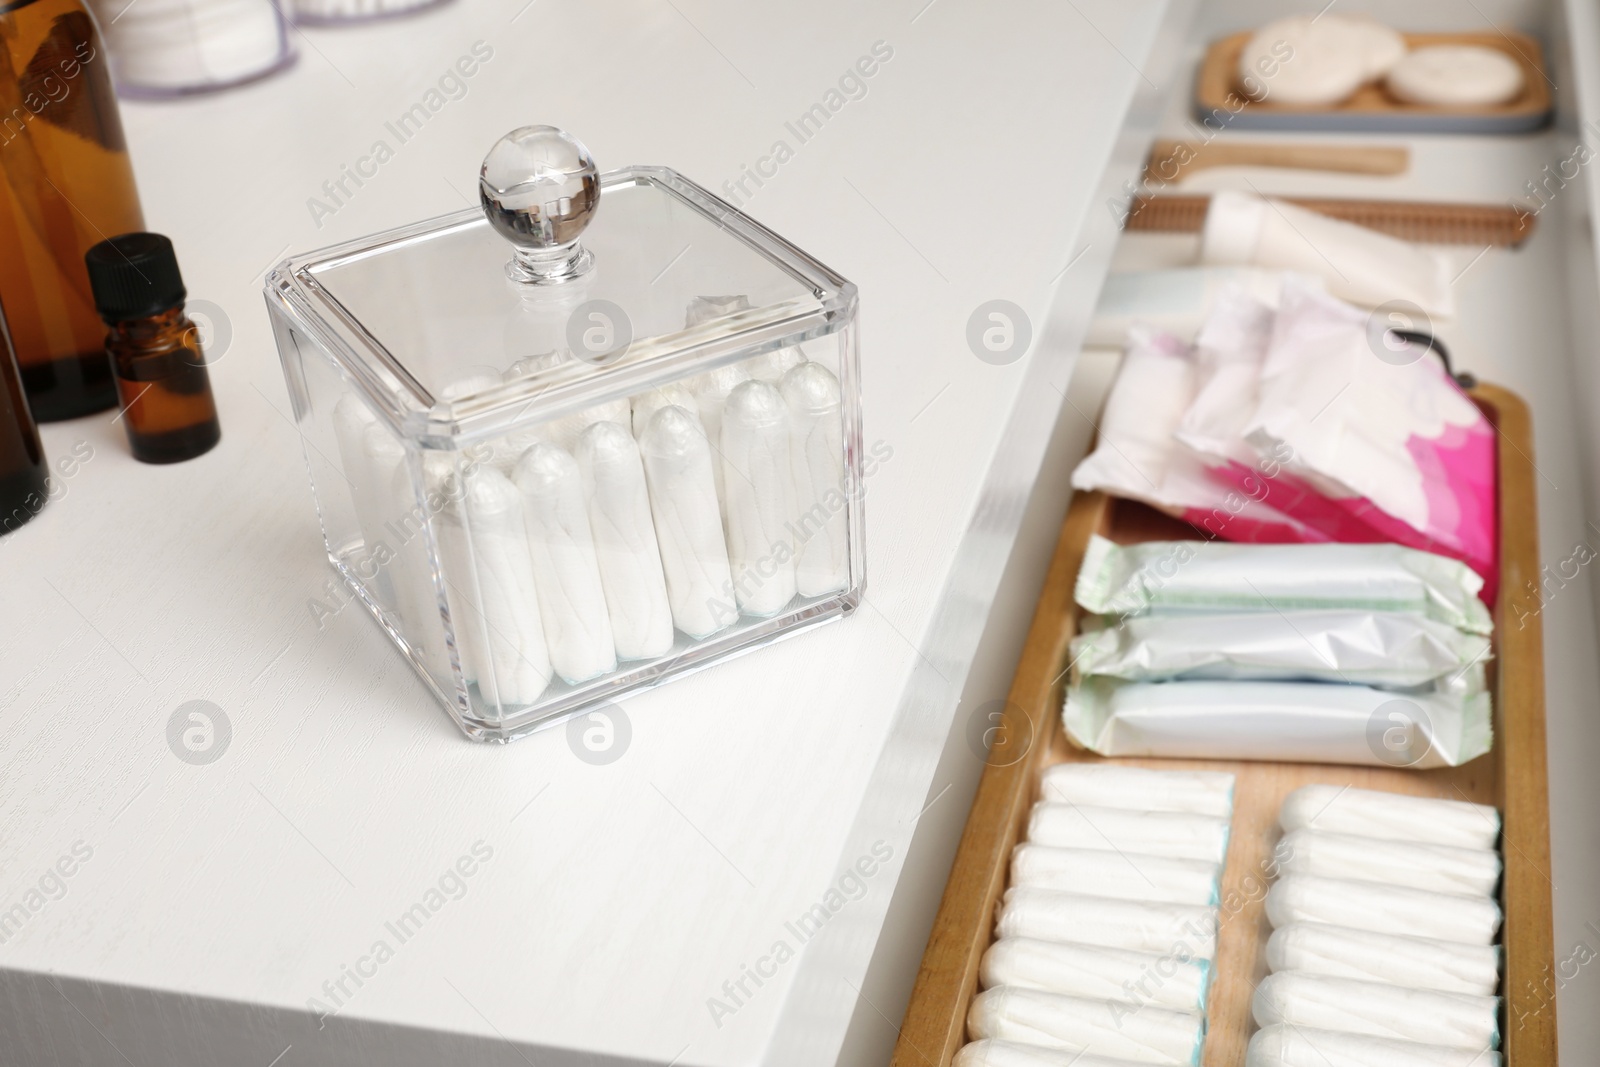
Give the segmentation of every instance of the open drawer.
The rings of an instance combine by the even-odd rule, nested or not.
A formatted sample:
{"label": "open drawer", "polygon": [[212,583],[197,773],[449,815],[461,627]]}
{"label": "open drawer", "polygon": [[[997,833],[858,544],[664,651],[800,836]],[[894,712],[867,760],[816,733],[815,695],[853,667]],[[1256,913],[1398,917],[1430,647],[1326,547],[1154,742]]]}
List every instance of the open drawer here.
{"label": "open drawer", "polygon": [[[1489,677],[1494,697],[1494,748],[1462,767],[1431,770],[1265,762],[1133,759],[1111,761],[1139,765],[1226,770],[1237,774],[1233,828],[1222,886],[1219,938],[1202,1063],[1207,1067],[1240,1067],[1254,1028],[1249,1004],[1254,987],[1267,973],[1261,947],[1270,931],[1263,906],[1279,806],[1285,794],[1307,783],[1326,783],[1494,804],[1502,812],[1504,874],[1499,898],[1503,909],[1502,1048],[1508,1067],[1552,1067],[1557,1061],[1554,999],[1546,989],[1553,962],[1542,638],[1538,596],[1540,576],[1531,422],[1526,404],[1507,390],[1482,384],[1471,393],[1498,431],[1501,580]],[[926,949],[892,1062],[895,1067],[946,1067],[966,1040],[966,1016],[976,989],[980,958],[992,941],[996,906],[1006,887],[1010,854],[1038,797],[1040,769],[1060,761],[1102,759],[1070,745],[1059,725],[1071,642],[1080,616],[1072,595],[1083,553],[1092,532],[1122,543],[1198,537],[1195,529],[1143,506],[1092,492],[1076,495],[1067,514],[1000,725],[975,797]]]}

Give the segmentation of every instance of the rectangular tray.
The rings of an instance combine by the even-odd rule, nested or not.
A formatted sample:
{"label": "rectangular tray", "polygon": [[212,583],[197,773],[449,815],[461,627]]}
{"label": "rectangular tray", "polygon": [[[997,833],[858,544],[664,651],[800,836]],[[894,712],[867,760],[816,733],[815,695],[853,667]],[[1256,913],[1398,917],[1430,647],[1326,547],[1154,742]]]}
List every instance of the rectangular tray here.
{"label": "rectangular tray", "polygon": [[1247,31],[1213,41],[1200,65],[1195,88],[1195,116],[1203,124],[1209,117],[1226,129],[1325,132],[1503,134],[1537,130],[1548,121],[1552,107],[1551,86],[1538,40],[1517,32],[1403,34],[1409,48],[1438,44],[1478,45],[1502,51],[1522,67],[1525,81],[1520,96],[1504,104],[1485,107],[1439,108],[1402,103],[1389,96],[1379,84],[1367,84],[1346,102],[1332,107],[1300,107],[1275,104],[1268,102],[1250,103],[1237,86],[1237,59],[1254,33]]}
{"label": "rectangular tray", "polygon": [[1502,1046],[1509,1067],[1554,1067],[1557,1061],[1554,999],[1546,991],[1553,963],[1542,635],[1539,613],[1526,590],[1539,587],[1538,539],[1531,422],[1525,402],[1502,388],[1481,384],[1470,393],[1498,431],[1499,511],[1502,581],[1494,613],[1496,625],[1489,675],[1495,698],[1493,751],[1461,767],[1426,771],[1334,765],[1202,760],[1104,759],[1070,745],[1060,727],[1069,643],[1077,632],[1079,611],[1073,597],[1076,578],[1091,532],[1125,543],[1163,539],[1197,539],[1194,528],[1141,505],[1095,493],[1078,493],[1071,504],[930,936],[893,1058],[891,1067],[947,1067],[967,1038],[964,1018],[976,990],[979,960],[992,941],[996,905],[1006,886],[1010,853],[1022,834],[1043,767],[1064,761],[1110,762],[1140,766],[1227,770],[1238,775],[1232,836],[1224,875],[1216,971],[1209,1001],[1203,1067],[1240,1067],[1251,1032],[1250,996],[1266,970],[1261,948],[1271,929],[1264,914],[1265,866],[1277,837],[1276,816],[1284,795],[1306,783],[1325,783],[1495,804],[1503,817],[1502,945],[1504,949]]}

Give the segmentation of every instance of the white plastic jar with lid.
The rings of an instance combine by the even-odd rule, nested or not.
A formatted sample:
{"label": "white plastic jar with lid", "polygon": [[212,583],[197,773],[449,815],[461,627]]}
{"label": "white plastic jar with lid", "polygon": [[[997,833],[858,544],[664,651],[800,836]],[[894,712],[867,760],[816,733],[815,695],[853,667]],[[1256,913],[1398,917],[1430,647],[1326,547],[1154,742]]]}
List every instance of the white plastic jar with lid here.
{"label": "white plastic jar with lid", "polygon": [[120,0],[96,0],[96,13],[106,33],[117,89],[126,96],[159,97],[218,89],[250,81],[289,65],[297,56],[276,0],[139,0],[130,4]]}

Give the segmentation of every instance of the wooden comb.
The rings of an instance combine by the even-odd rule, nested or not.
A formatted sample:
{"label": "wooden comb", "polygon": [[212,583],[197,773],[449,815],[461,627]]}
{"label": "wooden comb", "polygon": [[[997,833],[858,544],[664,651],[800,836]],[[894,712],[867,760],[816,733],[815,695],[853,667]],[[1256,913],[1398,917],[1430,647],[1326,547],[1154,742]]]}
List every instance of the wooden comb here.
{"label": "wooden comb", "polygon": [[[1462,244],[1495,247],[1517,247],[1534,231],[1534,213],[1511,206],[1436,202],[1303,198],[1285,197],[1285,202],[1340,220],[1360,225],[1401,239],[1423,243]],[[1128,231],[1200,233],[1211,198],[1201,195],[1136,197],[1124,226]]]}

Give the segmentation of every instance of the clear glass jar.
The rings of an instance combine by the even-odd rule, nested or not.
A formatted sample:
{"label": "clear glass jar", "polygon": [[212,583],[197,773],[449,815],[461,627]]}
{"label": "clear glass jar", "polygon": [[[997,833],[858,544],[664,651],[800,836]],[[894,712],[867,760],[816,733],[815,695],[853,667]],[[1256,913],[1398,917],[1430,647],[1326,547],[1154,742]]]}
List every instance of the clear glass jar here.
{"label": "clear glass jar", "polygon": [[486,160],[480,182],[484,206],[288,260],[270,274],[265,288],[331,560],[465,732],[476,739],[504,740],[855,609],[864,587],[855,285],[670,169],[635,166],[598,175],[582,146],[551,127],[527,127],[504,138]]}

